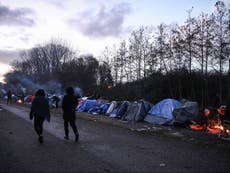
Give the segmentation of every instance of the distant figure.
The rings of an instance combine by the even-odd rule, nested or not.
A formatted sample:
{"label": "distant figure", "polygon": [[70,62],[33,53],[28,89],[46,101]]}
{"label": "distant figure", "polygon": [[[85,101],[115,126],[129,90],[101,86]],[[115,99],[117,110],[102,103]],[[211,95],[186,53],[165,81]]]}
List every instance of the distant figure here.
{"label": "distant figure", "polygon": [[36,93],[31,106],[30,117],[31,121],[32,120],[34,116],[34,128],[36,132],[38,135],[38,139],[40,143],[43,143],[43,138],[42,134],[43,130],[43,123],[45,119],[49,122],[50,122],[50,116],[49,103],[47,98],[45,98],[45,93],[43,89],[39,89]]}
{"label": "distant figure", "polygon": [[58,104],[60,100],[58,96],[53,96],[53,97],[55,104],[56,109],[58,109]]}
{"label": "distant figure", "polygon": [[9,90],[8,89],[7,96],[7,104],[10,104],[8,103],[12,104],[12,92]]}
{"label": "distant figure", "polygon": [[75,140],[77,143],[79,136],[79,135],[76,124],[75,125],[76,115],[76,109],[75,111],[77,100],[78,102],[78,98],[75,96],[74,91],[72,87],[68,87],[66,90],[66,94],[63,98],[62,105],[63,114],[64,124],[65,135],[64,137],[67,141],[69,138],[69,132],[68,123],[71,126],[75,135]]}
{"label": "distant figure", "polygon": [[22,103],[24,103],[25,99],[25,94],[23,92],[21,96]]}

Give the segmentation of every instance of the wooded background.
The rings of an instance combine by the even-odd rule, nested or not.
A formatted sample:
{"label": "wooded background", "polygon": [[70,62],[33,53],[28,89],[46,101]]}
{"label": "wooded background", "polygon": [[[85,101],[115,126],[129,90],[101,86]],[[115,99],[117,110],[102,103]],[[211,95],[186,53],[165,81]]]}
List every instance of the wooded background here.
{"label": "wooded background", "polygon": [[27,92],[35,84],[44,84],[50,81],[54,81],[61,84],[62,90],[67,86],[76,86],[82,89],[85,95],[96,94],[110,99],[123,100],[132,100],[145,99],[154,103],[164,98],[187,99],[200,102],[199,103],[202,108],[213,104],[217,95],[219,95],[221,104],[226,104],[230,97],[230,4],[225,4],[221,1],[217,1],[215,5],[216,9],[212,14],[207,14],[203,13],[193,18],[191,14],[192,10],[188,10],[188,18],[183,25],[174,24],[168,25],[162,23],[156,27],[144,26],[132,32],[127,40],[123,40],[119,45],[115,45],[111,47],[106,47],[101,56],[95,57],[92,55],[79,55],[68,46],[68,44],[60,40],[53,40],[47,44],[39,45],[31,49],[21,52],[20,59],[12,64],[13,71],[5,75],[6,87],[16,89],[22,87],[27,88]]}

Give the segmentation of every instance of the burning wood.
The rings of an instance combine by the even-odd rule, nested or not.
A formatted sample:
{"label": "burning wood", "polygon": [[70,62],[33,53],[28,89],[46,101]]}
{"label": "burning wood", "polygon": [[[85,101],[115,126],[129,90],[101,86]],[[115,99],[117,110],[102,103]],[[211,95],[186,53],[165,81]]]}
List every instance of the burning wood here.
{"label": "burning wood", "polygon": [[190,126],[190,127],[192,130],[201,131],[206,131],[206,129],[209,133],[214,134],[221,136],[230,136],[230,121],[225,119],[229,117],[226,116],[226,106],[221,106],[217,111],[215,115],[213,117],[211,114],[210,110],[206,109],[204,111],[204,115],[206,118],[206,123],[202,124],[196,124],[194,121]]}

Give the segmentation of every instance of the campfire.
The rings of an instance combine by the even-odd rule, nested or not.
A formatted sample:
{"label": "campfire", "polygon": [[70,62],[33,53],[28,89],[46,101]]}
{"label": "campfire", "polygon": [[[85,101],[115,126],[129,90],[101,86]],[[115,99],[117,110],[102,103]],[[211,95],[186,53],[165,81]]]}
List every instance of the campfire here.
{"label": "campfire", "polygon": [[17,102],[18,104],[22,104],[23,103],[21,99],[18,99]]}
{"label": "campfire", "polygon": [[190,126],[191,129],[193,130],[204,131],[208,131],[209,133],[217,135],[221,137],[224,136],[230,136],[230,121],[227,117],[226,112],[226,106],[221,106],[220,108],[215,111],[217,112],[212,115],[209,109],[205,109],[204,111],[204,115],[206,120],[206,123],[202,124],[198,124],[194,122]]}

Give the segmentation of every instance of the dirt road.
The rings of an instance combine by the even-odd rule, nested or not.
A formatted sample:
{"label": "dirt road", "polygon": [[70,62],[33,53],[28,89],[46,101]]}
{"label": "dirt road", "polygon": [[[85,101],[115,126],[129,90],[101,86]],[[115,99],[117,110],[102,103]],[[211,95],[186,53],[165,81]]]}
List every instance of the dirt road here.
{"label": "dirt road", "polygon": [[230,158],[230,152],[223,149],[213,148],[196,145],[188,142],[155,134],[139,133],[107,124],[99,123],[82,119],[77,119],[77,123],[80,135],[80,139],[78,143],[73,142],[73,135],[69,137],[72,139],[68,141],[63,139],[64,134],[62,118],[58,116],[52,116],[51,123],[44,123],[45,130],[44,135],[44,144],[39,144],[35,133],[33,129],[33,124],[28,118],[29,109],[24,107],[20,107],[12,105],[8,106],[3,104],[0,107],[0,154],[1,158],[0,167],[0,172],[230,172],[229,162]]}

